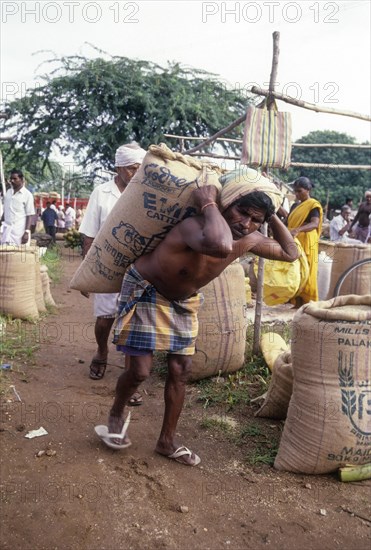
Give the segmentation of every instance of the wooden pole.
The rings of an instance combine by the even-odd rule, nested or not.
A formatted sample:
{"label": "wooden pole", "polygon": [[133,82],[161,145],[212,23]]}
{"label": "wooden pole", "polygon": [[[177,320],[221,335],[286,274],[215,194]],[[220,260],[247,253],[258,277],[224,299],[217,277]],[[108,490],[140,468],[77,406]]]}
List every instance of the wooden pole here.
{"label": "wooden pole", "polygon": [[251,93],[258,95],[268,96],[272,96],[285,102],[300,107],[318,112],[338,115],[361,119],[362,120],[371,121],[371,117],[369,115],[365,115],[358,113],[350,111],[344,111],[332,108],[320,107],[314,104],[309,103],[301,100],[295,99],[278,92],[272,92],[269,90],[265,90],[260,88],[254,85],[250,90]]}
{"label": "wooden pole", "polygon": [[[258,261],[257,282],[256,302],[255,309],[254,325],[253,338],[253,348],[252,346],[253,355],[257,355],[260,351],[260,344],[261,322],[262,318],[263,298],[263,292],[264,270],[264,258],[260,257]],[[262,231],[263,235],[267,236],[267,225],[265,222],[262,227]]]}
{"label": "wooden pole", "polygon": [[[264,258],[260,257],[258,263],[257,286],[255,311],[253,341],[253,351],[254,355],[258,354],[260,350],[260,343],[261,325],[263,302],[264,267]],[[277,75],[279,52],[279,43],[280,33],[276,31],[273,34],[273,46],[272,65],[270,77],[268,101],[268,109],[272,106],[273,100],[273,96]],[[262,229],[263,235],[267,236],[267,224],[264,222]],[[268,175],[268,167],[266,167],[265,171]]]}
{"label": "wooden pole", "polygon": [[184,154],[189,154],[198,151],[204,147],[217,139],[217,138],[231,130],[240,124],[245,121],[246,115],[247,114],[244,114],[229,125],[201,143],[192,148],[187,151],[184,152]]}
{"label": "wooden pole", "polygon": [[279,52],[280,54],[279,45],[280,34],[277,30],[273,34],[273,50],[272,65],[270,77],[269,88],[269,96],[272,96],[275,90],[276,79],[277,77],[278,64]]}
{"label": "wooden pole", "polygon": [[[337,143],[321,143],[317,144],[307,143],[292,143],[292,147],[303,148],[352,148],[367,149],[371,149],[371,144],[359,144]],[[172,138],[176,139],[183,140],[187,139],[191,141],[204,141],[205,138],[201,137],[193,137],[185,136],[170,134],[163,134],[164,137]],[[242,139],[226,138],[218,138],[214,141],[222,141],[240,144],[244,143]]]}

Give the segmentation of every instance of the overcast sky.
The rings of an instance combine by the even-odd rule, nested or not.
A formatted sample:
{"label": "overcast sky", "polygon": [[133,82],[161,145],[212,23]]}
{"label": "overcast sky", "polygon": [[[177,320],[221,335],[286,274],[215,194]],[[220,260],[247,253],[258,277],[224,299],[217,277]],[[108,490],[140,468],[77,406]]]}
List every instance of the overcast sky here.
{"label": "overcast sky", "polygon": [[[164,65],[171,60],[217,74],[228,86],[246,89],[253,84],[267,88],[271,69],[273,40],[273,31],[280,31],[280,52],[276,90],[311,103],[365,114],[370,113],[370,0],[335,1],[314,1],[204,2],[198,0],[178,1],[83,1],[73,0],[28,2],[1,0],[1,84],[2,100],[22,95],[26,87],[35,85],[38,75],[45,73],[51,67],[41,62],[54,57],[79,54],[95,58],[98,54],[86,42],[111,54],[152,61]],[[313,130],[331,130],[348,133],[359,141],[371,141],[369,122],[341,116],[321,114],[291,106],[279,100],[278,109],[292,111],[294,141]]]}

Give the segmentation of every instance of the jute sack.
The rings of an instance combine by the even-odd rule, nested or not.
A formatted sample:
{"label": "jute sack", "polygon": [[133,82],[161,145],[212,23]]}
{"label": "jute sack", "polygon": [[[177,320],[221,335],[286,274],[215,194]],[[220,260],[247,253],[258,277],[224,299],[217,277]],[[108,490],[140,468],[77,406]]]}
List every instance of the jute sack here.
{"label": "jute sack", "polygon": [[17,251],[22,254],[26,254],[29,253],[34,255],[35,279],[35,300],[37,308],[39,313],[45,313],[46,309],[42,289],[40,270],[40,264],[39,249],[36,244],[36,242],[31,240],[30,246],[20,245],[22,246],[10,245],[1,245],[1,251]]}
{"label": "jute sack", "polygon": [[34,249],[35,259],[35,299],[37,307],[39,313],[46,313],[46,307],[43,292],[41,275],[40,268],[40,260],[38,250],[37,248]]}
{"label": "jute sack", "polygon": [[41,281],[42,285],[43,297],[44,297],[45,305],[48,306],[56,307],[56,305],[50,290],[50,279],[48,274],[48,270],[47,266],[43,265],[40,268]]}
{"label": "jute sack", "polygon": [[294,376],[293,391],[277,456],[274,465],[276,469],[309,474],[322,474],[335,471],[340,466],[346,464],[362,464],[370,462],[371,454],[370,394],[371,390],[370,338],[371,324],[371,295],[364,296],[348,295],[321,302],[311,302],[303,306],[295,315],[293,321],[292,359]]}
{"label": "jute sack", "polygon": [[123,276],[128,265],[141,255],[152,251],[178,221],[197,213],[191,198],[192,191],[198,186],[212,184],[220,189],[218,168],[172,151],[163,144],[150,146],[139,170],[120,197],[94,241],[86,257],[74,275],[70,284],[71,288],[87,292],[110,293],[120,291]]}
{"label": "jute sack", "polygon": [[293,379],[293,373],[291,356],[291,352],[289,350],[280,354],[275,360],[272,371],[272,377],[263,403],[259,410],[255,413],[255,416],[260,417],[264,417],[278,419],[285,419],[286,417],[292,393]]}
{"label": "jute sack", "polygon": [[[329,298],[333,296],[334,290],[340,276],[350,267],[358,261],[371,257],[371,245],[362,243],[358,244],[342,243],[333,243],[325,241],[319,241],[319,251],[325,251],[328,256],[333,259],[332,264],[330,283],[328,294]],[[359,295],[371,294],[371,264],[366,264],[356,269],[346,277],[340,289],[340,295],[354,294]]]}
{"label": "jute sack", "polygon": [[30,320],[38,320],[39,314],[35,298],[36,282],[35,252],[24,246],[15,247],[9,246],[0,246],[0,313],[7,314],[15,318]]}
{"label": "jute sack", "polygon": [[246,299],[244,269],[238,260],[231,264],[216,278],[207,285],[201,289],[205,299],[198,315],[199,323],[199,331],[196,343],[196,352],[193,358],[192,365],[191,380],[197,380],[223,373],[231,373],[243,367],[245,354],[247,321],[246,314]]}

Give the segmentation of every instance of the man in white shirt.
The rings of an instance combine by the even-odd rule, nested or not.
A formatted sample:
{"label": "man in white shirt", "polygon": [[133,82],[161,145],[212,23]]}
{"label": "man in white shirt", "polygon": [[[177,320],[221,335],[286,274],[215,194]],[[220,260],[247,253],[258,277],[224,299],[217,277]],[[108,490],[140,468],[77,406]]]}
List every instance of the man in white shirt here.
{"label": "man in white shirt", "polygon": [[353,220],[351,217],[351,206],[345,205],[341,207],[341,213],[336,216],[331,220],[330,225],[330,240],[334,242],[341,242],[359,244],[361,241],[349,237],[349,232],[351,224]]}
{"label": "man in white shirt", "polygon": [[66,204],[65,217],[65,227],[66,231],[70,230],[70,229],[74,228],[76,215],[74,208],[68,203]]}
{"label": "man in white shirt", "polygon": [[7,190],[4,200],[3,225],[3,230],[1,238],[1,244],[12,244],[19,245],[29,243],[30,238],[32,218],[35,213],[33,193],[26,189],[23,173],[19,170],[13,169],[10,174],[10,178],[11,188]]}
{"label": "man in white shirt", "polygon": [[[137,143],[132,143],[121,146],[116,150],[115,163],[116,175],[109,181],[96,187],[90,196],[87,208],[80,227],[80,232],[84,235],[83,256],[85,257],[92,244],[95,237],[122,193],[139,168],[146,153]],[[115,317],[118,293],[110,294],[94,294],[94,313],[96,317],[95,330],[95,337],[97,344],[97,351],[92,360],[90,367],[90,378],[97,380],[102,379],[106,371],[108,352],[108,340]],[[137,403],[134,395],[131,404],[138,404],[142,401],[140,395]]]}

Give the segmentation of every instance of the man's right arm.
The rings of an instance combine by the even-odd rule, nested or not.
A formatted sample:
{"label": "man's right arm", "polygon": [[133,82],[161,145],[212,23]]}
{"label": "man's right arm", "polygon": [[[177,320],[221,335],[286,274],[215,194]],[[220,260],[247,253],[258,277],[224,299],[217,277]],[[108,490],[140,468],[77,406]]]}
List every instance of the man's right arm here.
{"label": "man's right arm", "polygon": [[229,226],[219,210],[217,202],[217,195],[218,191],[216,187],[212,185],[207,185],[197,189],[193,193],[193,197],[200,212],[199,223],[195,224],[185,224],[182,226],[183,234],[182,236],[186,244],[195,251],[203,254],[220,258],[224,258],[233,252],[233,237]]}

